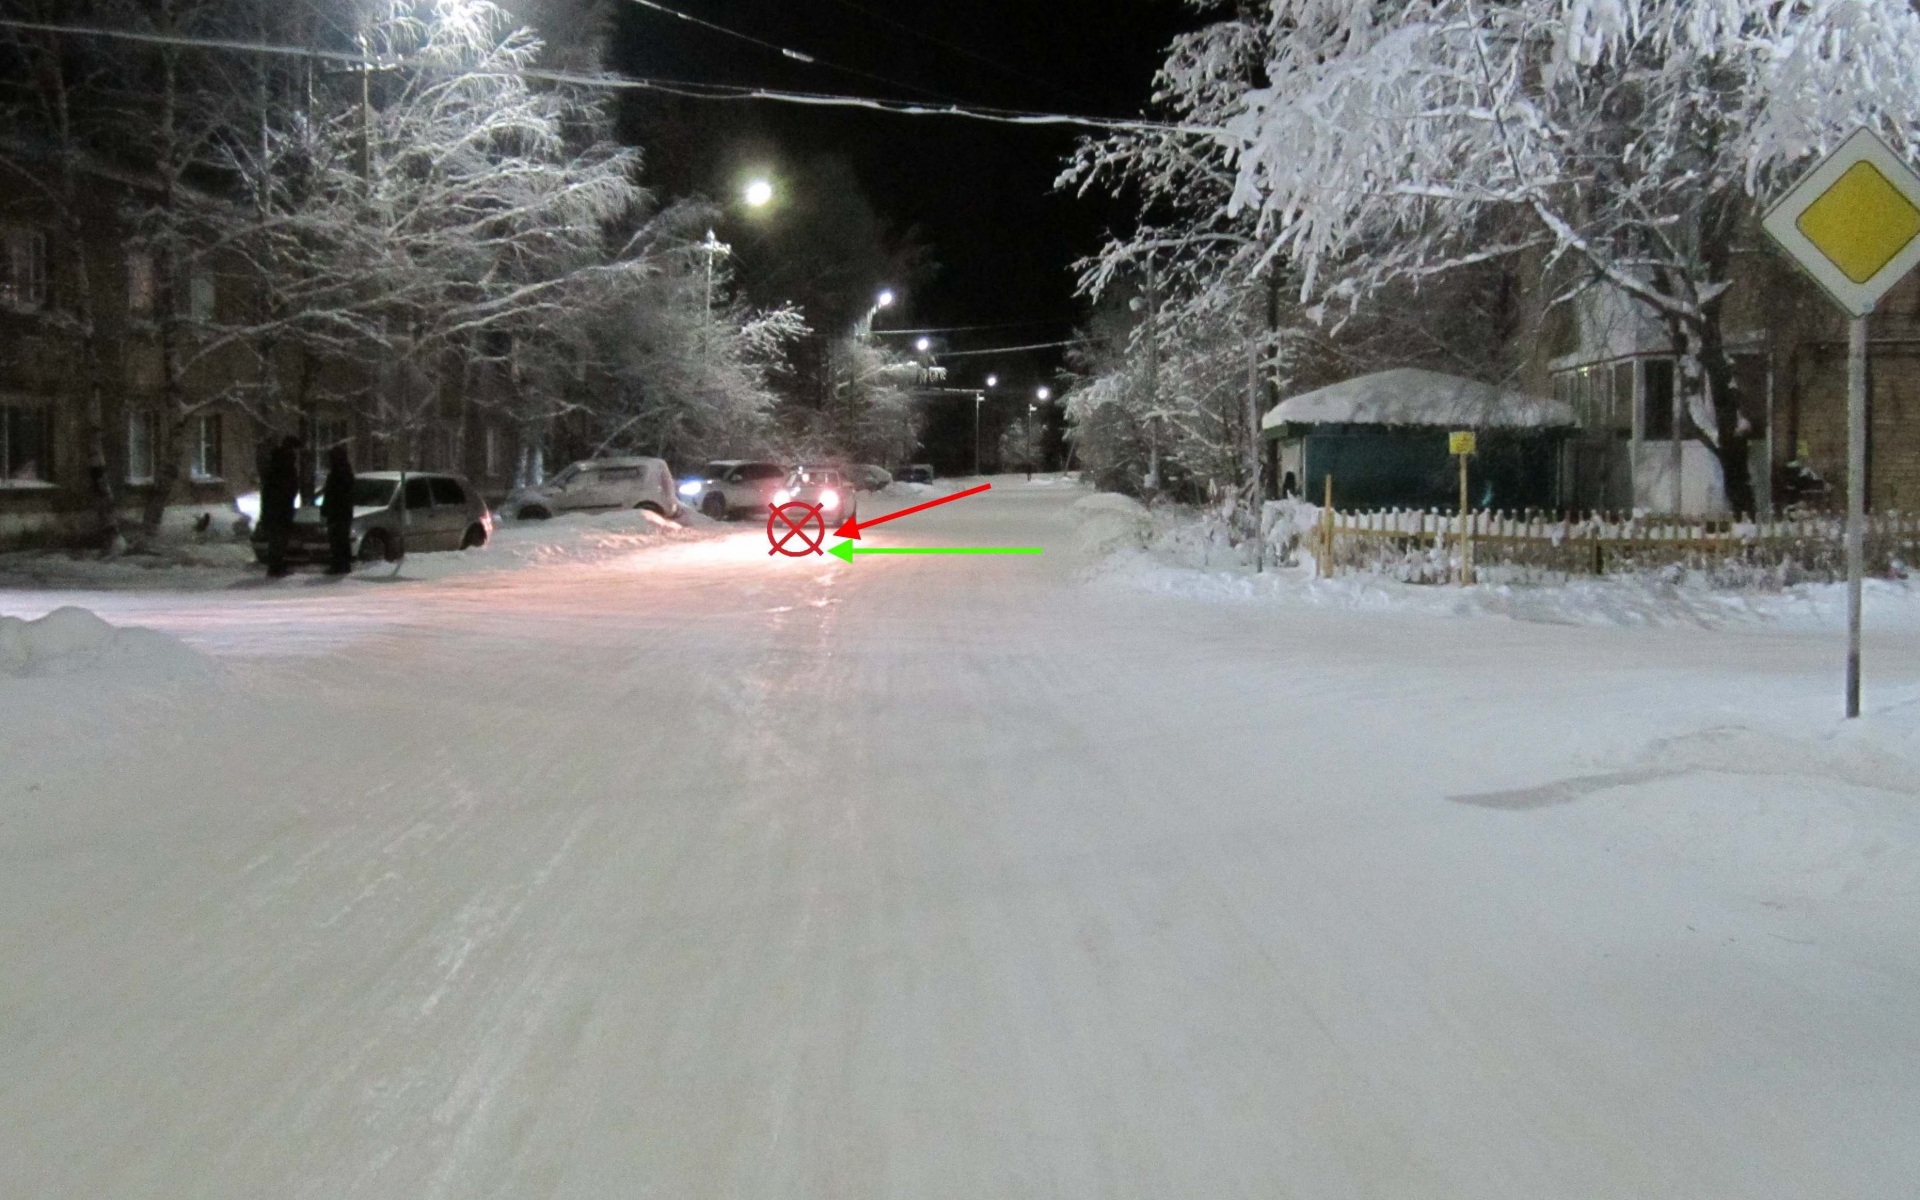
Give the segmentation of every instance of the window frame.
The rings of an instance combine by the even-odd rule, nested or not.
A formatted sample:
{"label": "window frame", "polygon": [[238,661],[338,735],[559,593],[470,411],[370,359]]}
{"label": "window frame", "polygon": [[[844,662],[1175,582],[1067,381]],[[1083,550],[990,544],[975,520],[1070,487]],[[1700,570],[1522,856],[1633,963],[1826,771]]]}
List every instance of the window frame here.
{"label": "window frame", "polygon": [[[155,482],[158,459],[158,414],[150,408],[130,407],[125,413],[126,460],[124,482],[131,486],[151,486]],[[138,469],[136,429],[145,435],[144,450],[145,472],[141,473]]]}
{"label": "window frame", "polygon": [[[39,311],[48,307],[51,290],[51,260],[46,232],[36,227],[24,225],[0,226],[0,246],[5,252],[5,274],[0,279],[0,305],[19,311]],[[21,282],[23,273],[20,268],[23,261],[28,264],[26,285]]]}
{"label": "window frame", "polygon": [[[23,489],[49,488],[59,486],[55,474],[57,465],[56,416],[54,406],[49,403],[0,398],[0,489]],[[37,419],[40,443],[36,474],[33,478],[15,477],[15,442],[20,430],[20,419],[16,414],[33,413]]]}
{"label": "window frame", "polygon": [[[224,481],[224,442],[223,413],[204,413],[195,417],[191,425],[192,441],[188,473],[190,481],[194,483],[218,483]],[[211,450],[211,464],[207,461]]]}

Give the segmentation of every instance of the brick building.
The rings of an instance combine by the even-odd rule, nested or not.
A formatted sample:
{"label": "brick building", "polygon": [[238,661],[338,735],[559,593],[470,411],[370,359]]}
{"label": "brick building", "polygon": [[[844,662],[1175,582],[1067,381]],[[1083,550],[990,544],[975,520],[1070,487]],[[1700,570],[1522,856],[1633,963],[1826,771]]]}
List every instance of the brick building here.
{"label": "brick building", "polygon": [[[297,431],[314,450],[345,443],[362,467],[459,470],[492,497],[506,493],[523,458],[520,431],[501,415],[507,383],[498,369],[460,362],[440,363],[433,372],[380,370],[352,361],[303,362],[296,347],[277,350],[278,403],[261,406],[262,354],[243,342],[188,356],[192,363],[181,375],[179,424],[167,428],[157,310],[163,298],[154,258],[140,249],[124,214],[155,184],[133,172],[90,163],[72,204],[63,204],[49,164],[19,152],[0,159],[0,547],[89,542],[98,532],[92,437],[97,423],[105,474],[125,524],[137,522],[166,466],[159,458],[170,431],[179,437],[181,474],[168,503],[204,511],[229,511],[235,495],[258,488],[258,449],[275,437]],[[245,278],[216,268],[185,272],[174,299],[189,328],[244,325],[252,298]],[[422,387],[431,392],[405,442],[382,434],[382,408]],[[97,415],[85,350],[89,316],[99,390]]]}
{"label": "brick building", "polygon": [[[1847,320],[1832,300],[1769,244],[1756,241],[1737,258],[1724,317],[1742,413],[1755,433],[1749,470],[1763,510],[1796,502],[1836,509],[1845,501]],[[1674,355],[1663,328],[1623,294],[1597,289],[1548,320],[1539,348],[1529,359],[1523,385],[1573,405],[1582,434],[1569,449],[1565,472],[1567,500],[1576,508],[1674,510],[1675,450],[1671,437],[1675,380]],[[1869,505],[1875,512],[1920,510],[1920,274],[1894,288],[1869,323]],[[1697,440],[1680,445],[1680,509],[1694,514],[1725,510],[1718,459]]]}

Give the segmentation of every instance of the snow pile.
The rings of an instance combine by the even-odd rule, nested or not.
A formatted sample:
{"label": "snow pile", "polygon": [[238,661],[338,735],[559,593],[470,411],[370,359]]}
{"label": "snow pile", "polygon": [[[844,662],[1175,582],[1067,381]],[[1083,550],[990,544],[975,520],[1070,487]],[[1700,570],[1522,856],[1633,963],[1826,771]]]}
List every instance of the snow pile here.
{"label": "snow pile", "polygon": [[1074,502],[1067,511],[1075,529],[1074,552],[1084,561],[1093,561],[1116,553],[1138,549],[1144,545],[1151,528],[1148,511],[1140,502],[1118,493],[1098,492]]}
{"label": "snow pile", "polygon": [[621,510],[594,514],[569,514],[539,521],[498,521],[493,536],[485,547],[460,552],[409,555],[402,573],[415,578],[442,578],[479,571],[512,569],[524,567],[603,562],[676,541],[706,537],[729,527],[688,511],[678,523],[646,510]]}
{"label": "snow pile", "polygon": [[[1074,513],[1136,513],[1133,524],[1083,522],[1081,544],[1096,560],[1088,576],[1095,585],[1202,601],[1265,603],[1362,611],[1403,611],[1443,617],[1497,617],[1532,623],[1625,627],[1685,625],[1706,628],[1761,622],[1832,628],[1844,623],[1844,586],[1831,584],[1739,588],[1718,586],[1701,574],[1678,571],[1573,579],[1553,585],[1486,582],[1469,588],[1407,582],[1378,574],[1355,572],[1317,579],[1309,552],[1317,508],[1301,503],[1268,504],[1264,509],[1269,564],[1285,562],[1290,551],[1302,565],[1255,570],[1253,546],[1235,536],[1219,516],[1166,508],[1149,514],[1127,498],[1102,494],[1076,503]],[[1920,588],[1905,581],[1868,580],[1867,620],[1876,627],[1920,630]]]}
{"label": "snow pile", "polygon": [[0,615],[0,679],[54,676],[100,671],[176,676],[204,672],[208,660],[171,636],[150,629],[113,626],[86,609],[64,606],[34,621]]}
{"label": "snow pile", "polygon": [[1423,426],[1452,429],[1480,429],[1571,426],[1575,423],[1571,407],[1562,401],[1500,389],[1473,380],[1415,368],[1398,368],[1355,377],[1290,398],[1275,407],[1261,420],[1264,430],[1292,424],[1365,424],[1395,426]]}

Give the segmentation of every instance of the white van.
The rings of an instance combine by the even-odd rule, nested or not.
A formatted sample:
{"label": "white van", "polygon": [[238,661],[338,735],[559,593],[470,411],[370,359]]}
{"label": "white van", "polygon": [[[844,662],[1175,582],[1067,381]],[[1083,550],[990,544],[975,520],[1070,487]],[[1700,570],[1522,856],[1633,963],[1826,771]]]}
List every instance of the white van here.
{"label": "white van", "polygon": [[544,519],[570,511],[622,509],[648,509],[666,518],[677,518],[682,512],[671,471],[664,460],[648,457],[597,458],[573,463],[542,484],[518,490],[509,497],[504,509],[520,519]]}

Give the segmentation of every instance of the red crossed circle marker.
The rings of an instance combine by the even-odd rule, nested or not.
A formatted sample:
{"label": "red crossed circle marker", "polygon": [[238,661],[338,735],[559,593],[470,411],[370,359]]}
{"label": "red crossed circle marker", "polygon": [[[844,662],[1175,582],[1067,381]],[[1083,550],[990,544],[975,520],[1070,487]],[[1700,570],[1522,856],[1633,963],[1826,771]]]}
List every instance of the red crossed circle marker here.
{"label": "red crossed circle marker", "polygon": [[[792,501],[778,506],[769,505],[768,536],[771,546],[769,555],[778,554],[793,557],[803,557],[809,554],[821,554],[826,532],[821,506]],[[790,550],[789,546],[797,538],[802,548]]]}

